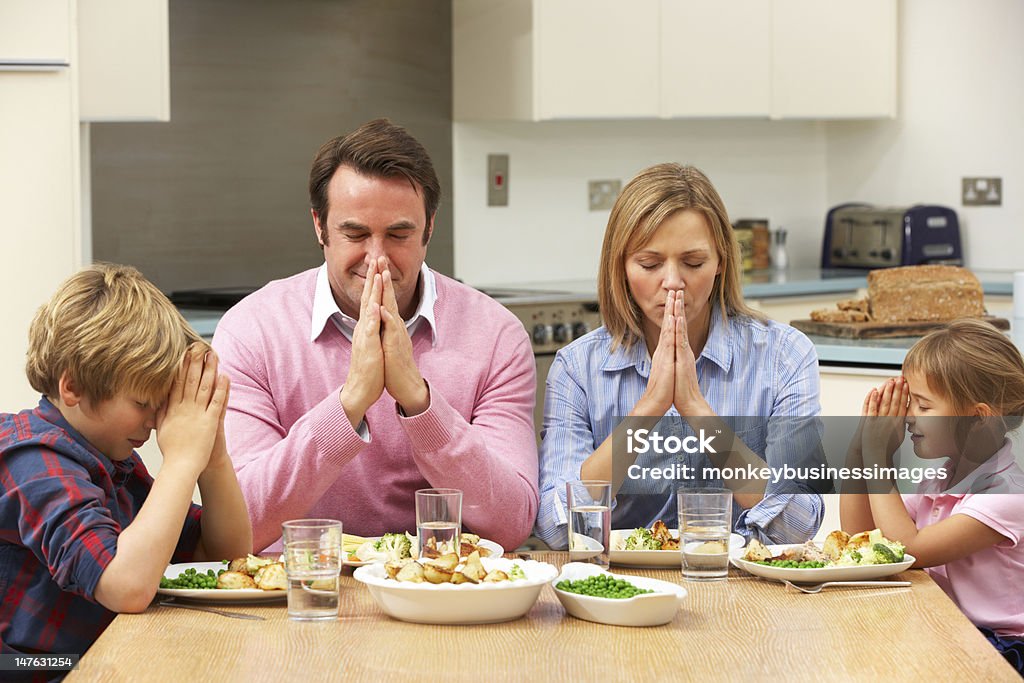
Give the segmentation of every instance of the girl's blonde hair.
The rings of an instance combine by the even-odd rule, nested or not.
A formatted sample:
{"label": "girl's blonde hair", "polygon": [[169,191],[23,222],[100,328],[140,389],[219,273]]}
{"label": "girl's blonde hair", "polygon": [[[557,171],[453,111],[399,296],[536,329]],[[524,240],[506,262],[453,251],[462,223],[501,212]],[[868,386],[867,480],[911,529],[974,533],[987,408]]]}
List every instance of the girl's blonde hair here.
{"label": "girl's blonde hair", "polygon": [[971,407],[979,403],[987,404],[1003,419],[1008,431],[1021,425],[1024,414],[1024,359],[1014,344],[1003,334],[990,324],[979,320],[961,319],[952,322],[945,328],[932,332],[914,344],[907,354],[903,364],[903,372],[921,374],[932,389],[953,405],[958,415],[967,415]]}
{"label": "girl's blonde hair", "polygon": [[612,349],[622,345],[629,349],[643,338],[643,313],[631,294],[626,274],[625,261],[629,255],[641,249],[650,241],[661,224],[675,212],[688,209],[700,212],[706,219],[722,269],[715,279],[710,299],[716,301],[725,317],[731,315],[744,315],[763,320],[763,316],[746,305],[742,295],[740,249],[722,199],[706,176],[698,168],[672,163],[662,163],[643,170],[628,183],[617,199],[611,211],[604,238],[599,266],[598,291],[602,320],[612,339]]}
{"label": "girl's blonde hair", "polygon": [[26,371],[29,382],[34,389],[52,398],[59,395],[59,379],[66,371],[86,398],[93,402],[106,400],[121,392],[128,392],[134,397],[158,404],[163,402],[184,354],[190,345],[201,340],[166,296],[133,267],[98,263],[75,274],[62,283],[49,302],[39,309],[30,327]]}

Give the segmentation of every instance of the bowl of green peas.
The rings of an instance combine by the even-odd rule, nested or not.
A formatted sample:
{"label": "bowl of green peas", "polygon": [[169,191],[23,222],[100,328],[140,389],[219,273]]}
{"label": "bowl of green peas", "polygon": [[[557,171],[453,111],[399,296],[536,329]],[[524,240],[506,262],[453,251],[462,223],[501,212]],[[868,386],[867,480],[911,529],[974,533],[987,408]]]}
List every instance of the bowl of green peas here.
{"label": "bowl of green peas", "polygon": [[671,622],[687,594],[686,589],[679,585],[665,581],[644,577],[613,574],[592,564],[582,563],[568,563],[563,565],[561,573],[552,583],[556,596],[569,615],[582,619],[600,623],[623,626],[654,626]]}

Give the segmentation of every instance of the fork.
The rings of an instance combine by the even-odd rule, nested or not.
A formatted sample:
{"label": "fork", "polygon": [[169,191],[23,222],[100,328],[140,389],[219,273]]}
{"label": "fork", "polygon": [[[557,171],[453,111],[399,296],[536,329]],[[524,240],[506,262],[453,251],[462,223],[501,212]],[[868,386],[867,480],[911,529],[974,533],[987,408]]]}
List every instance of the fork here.
{"label": "fork", "polygon": [[207,612],[227,617],[233,618],[255,620],[266,620],[262,616],[228,611],[207,607],[193,605],[189,605],[173,602],[173,598],[157,603],[161,606],[172,607]]}
{"label": "fork", "polygon": [[826,587],[832,586],[847,587],[907,587],[912,585],[910,581],[840,581],[826,582],[814,585],[798,585],[786,580],[782,580],[784,584],[806,594],[816,594],[822,591]]}

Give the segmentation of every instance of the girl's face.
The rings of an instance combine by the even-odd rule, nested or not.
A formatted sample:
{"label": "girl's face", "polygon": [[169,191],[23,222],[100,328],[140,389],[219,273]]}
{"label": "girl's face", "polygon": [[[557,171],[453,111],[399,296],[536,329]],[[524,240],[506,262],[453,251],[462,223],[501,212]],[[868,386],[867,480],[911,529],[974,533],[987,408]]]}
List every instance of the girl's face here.
{"label": "girl's face", "polygon": [[694,337],[709,324],[710,300],[716,275],[721,271],[721,263],[713,241],[710,226],[702,213],[690,208],[673,213],[661,223],[647,244],[626,256],[625,268],[629,290],[644,316],[643,326],[647,339],[657,339],[663,319],[666,298],[669,290],[682,290],[687,325]]}
{"label": "girl's face", "polygon": [[965,418],[957,417],[957,410],[948,398],[940,395],[931,388],[925,376],[917,371],[904,374],[911,392],[906,421],[915,454],[919,457],[929,459],[953,456],[960,451],[955,427]]}

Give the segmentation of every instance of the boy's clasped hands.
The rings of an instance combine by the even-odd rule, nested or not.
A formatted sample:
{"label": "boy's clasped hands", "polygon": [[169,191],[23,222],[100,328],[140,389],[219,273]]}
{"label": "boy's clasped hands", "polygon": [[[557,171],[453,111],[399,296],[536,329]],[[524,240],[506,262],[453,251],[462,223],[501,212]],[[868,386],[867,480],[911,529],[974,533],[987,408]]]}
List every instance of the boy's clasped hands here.
{"label": "boy's clasped hands", "polygon": [[156,414],[156,440],[165,459],[165,465],[188,466],[193,477],[197,477],[209,467],[223,465],[231,468],[224,433],[224,417],[228,402],[230,381],[226,375],[218,373],[218,356],[204,344],[193,343],[185,354],[175,376],[167,398]]}

